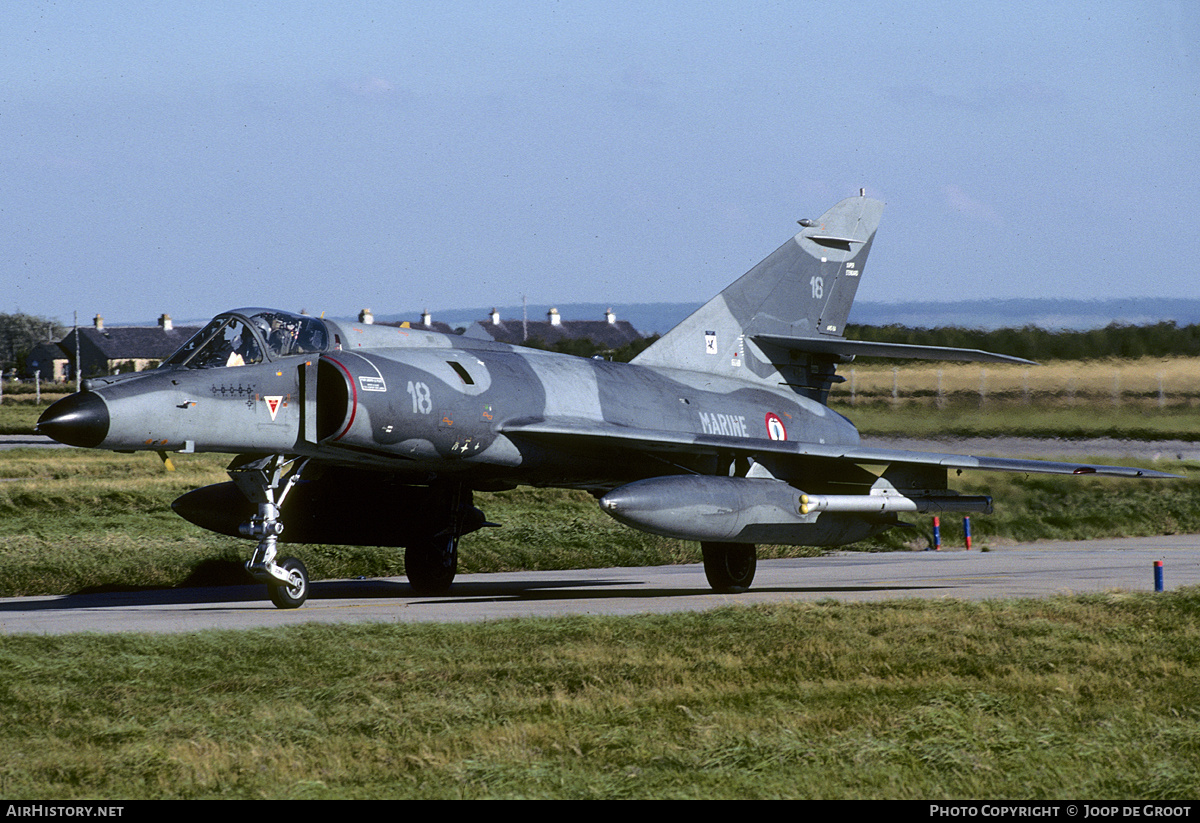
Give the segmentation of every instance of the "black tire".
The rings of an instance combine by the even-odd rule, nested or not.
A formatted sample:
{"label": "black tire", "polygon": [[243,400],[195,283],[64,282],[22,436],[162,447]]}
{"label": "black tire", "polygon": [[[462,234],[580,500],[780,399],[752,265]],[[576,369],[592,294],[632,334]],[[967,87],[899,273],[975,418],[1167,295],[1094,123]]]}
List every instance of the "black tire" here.
{"label": "black tire", "polygon": [[754,544],[701,542],[705,573],[709,583],[716,593],[740,593],[749,589],[756,573],[756,548]]}
{"label": "black tire", "polygon": [[309,590],[309,581],[307,571],[303,563],[299,559],[289,557],[284,559],[279,565],[288,572],[291,582],[286,584],[280,581],[274,580],[268,582],[268,590],[271,601],[278,609],[294,609],[300,607],[306,601]]}
{"label": "black tire", "polygon": [[455,537],[439,537],[407,547],[405,553],[405,565],[406,575],[411,586],[418,594],[427,596],[445,594],[450,589],[457,572],[457,550],[459,538]]}

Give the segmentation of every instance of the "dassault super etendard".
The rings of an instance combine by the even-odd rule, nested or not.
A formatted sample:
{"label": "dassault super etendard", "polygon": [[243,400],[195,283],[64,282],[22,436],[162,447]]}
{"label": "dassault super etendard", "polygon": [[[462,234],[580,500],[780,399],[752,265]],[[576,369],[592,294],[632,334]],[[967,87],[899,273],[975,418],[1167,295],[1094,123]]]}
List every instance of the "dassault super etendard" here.
{"label": "dassault super etendard", "polygon": [[619,522],[656,534],[701,542],[708,582],[718,591],[743,591],[753,582],[757,543],[833,546],[851,543],[891,528],[903,512],[990,512],[990,497],[959,495],[947,487],[947,470],[965,469],[1168,478],[1165,473],[1130,468],[878,449],[861,446],[855,426],[825,405],[837,366],[860,356],[1011,362],[1029,362],[983,351],[850,341],[843,331],[884,206],[862,195],[842,201],[816,220],[800,220],[801,231],[628,364],[576,357],[414,329],[335,322],[273,309],[247,308],[221,313],[156,370],[85,380],[81,391],[54,404],[40,418],[38,430],[65,444],[99,449],[231,453],[230,481],[192,491],[172,504],[179,515],[205,528],[258,541],[247,567],[281,608],[299,607],[308,596],[308,574],[299,558],[279,558],[280,543],[322,543],[405,547],[406,576],[418,593],[441,594],[453,584],[460,538],[487,525],[472,493],[528,485],[586,489]]}

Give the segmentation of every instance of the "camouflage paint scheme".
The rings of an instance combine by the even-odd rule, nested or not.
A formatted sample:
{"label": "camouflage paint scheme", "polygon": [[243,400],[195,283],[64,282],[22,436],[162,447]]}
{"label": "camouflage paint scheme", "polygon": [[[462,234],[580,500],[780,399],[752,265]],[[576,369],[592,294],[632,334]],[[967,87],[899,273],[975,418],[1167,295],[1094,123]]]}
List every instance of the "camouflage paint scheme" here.
{"label": "camouflage paint scheme", "polygon": [[1028,361],[971,350],[845,341],[844,327],[884,206],[864,196],[844,200],[818,219],[801,221],[803,230],[628,364],[588,359],[414,329],[325,321],[268,309],[240,309],[219,316],[163,366],[153,371],[87,380],[82,391],[49,408],[39,429],[64,443],[102,449],[232,453],[231,482],[193,492],[175,502],[177,512],[206,528],[260,540],[249,570],[268,583],[277,606],[302,604],[308,580],[299,560],[275,562],[276,542],[321,542],[405,546],[410,583],[433,594],[448,589],[456,568],[458,538],[487,524],[470,493],[526,485],[586,488],[618,520],[645,531],[702,542],[709,579],[718,591],[748,588],[754,572],[754,542],[841,546],[895,526],[903,511],[991,511],[990,497],[962,497],[947,489],[947,468],[1168,478],[1139,469],[863,448],[853,424],[824,405],[837,368],[857,355],[1010,362]]}

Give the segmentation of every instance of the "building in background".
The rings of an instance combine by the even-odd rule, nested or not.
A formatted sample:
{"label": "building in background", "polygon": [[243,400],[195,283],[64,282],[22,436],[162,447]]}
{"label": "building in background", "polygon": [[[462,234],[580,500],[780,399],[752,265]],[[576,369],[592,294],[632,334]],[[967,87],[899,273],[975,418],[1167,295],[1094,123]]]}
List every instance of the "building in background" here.
{"label": "building in background", "polygon": [[63,382],[73,379],[75,356],[78,349],[84,377],[143,370],[155,367],[173,353],[194,334],[200,330],[198,326],[175,327],[169,315],[163,313],[156,326],[124,326],[106,327],[101,316],[96,314],[92,326],[73,329],[61,341],[44,343],[33,349],[26,361],[27,377],[40,371],[41,379]]}
{"label": "building in background", "polygon": [[545,321],[524,320],[520,318],[505,320],[501,318],[497,310],[493,309],[487,320],[476,321],[465,332],[466,336],[519,345],[539,344],[549,349],[567,341],[578,340],[590,341],[602,349],[615,350],[641,339],[642,335],[627,321],[618,321],[610,308],[602,320],[563,320],[555,307],[548,310]]}

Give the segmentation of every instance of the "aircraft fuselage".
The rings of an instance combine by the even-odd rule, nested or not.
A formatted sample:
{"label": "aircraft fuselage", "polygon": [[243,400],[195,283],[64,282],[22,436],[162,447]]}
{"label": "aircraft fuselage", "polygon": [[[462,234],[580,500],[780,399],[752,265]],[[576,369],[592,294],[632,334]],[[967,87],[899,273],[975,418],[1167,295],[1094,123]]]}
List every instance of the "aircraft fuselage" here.
{"label": "aircraft fuselage", "polygon": [[[673,472],[660,459],[632,458],[614,465],[617,449],[575,444],[559,448],[521,436],[524,425],[562,424],[581,429],[648,432],[831,444],[858,442],[857,432],[845,418],[802,396],[710,374],[581,358],[410,329],[329,324],[330,351],[272,358],[256,364],[201,368],[168,365],[152,371],[91,380],[79,397],[80,445],[116,450],[298,454],[330,464],[384,470],[420,481],[434,474],[488,483],[523,483],[609,488],[631,479]],[[687,456],[674,471],[694,470],[713,473],[712,465],[695,466],[696,456]],[[62,423],[47,426],[57,438],[72,442]]]}

